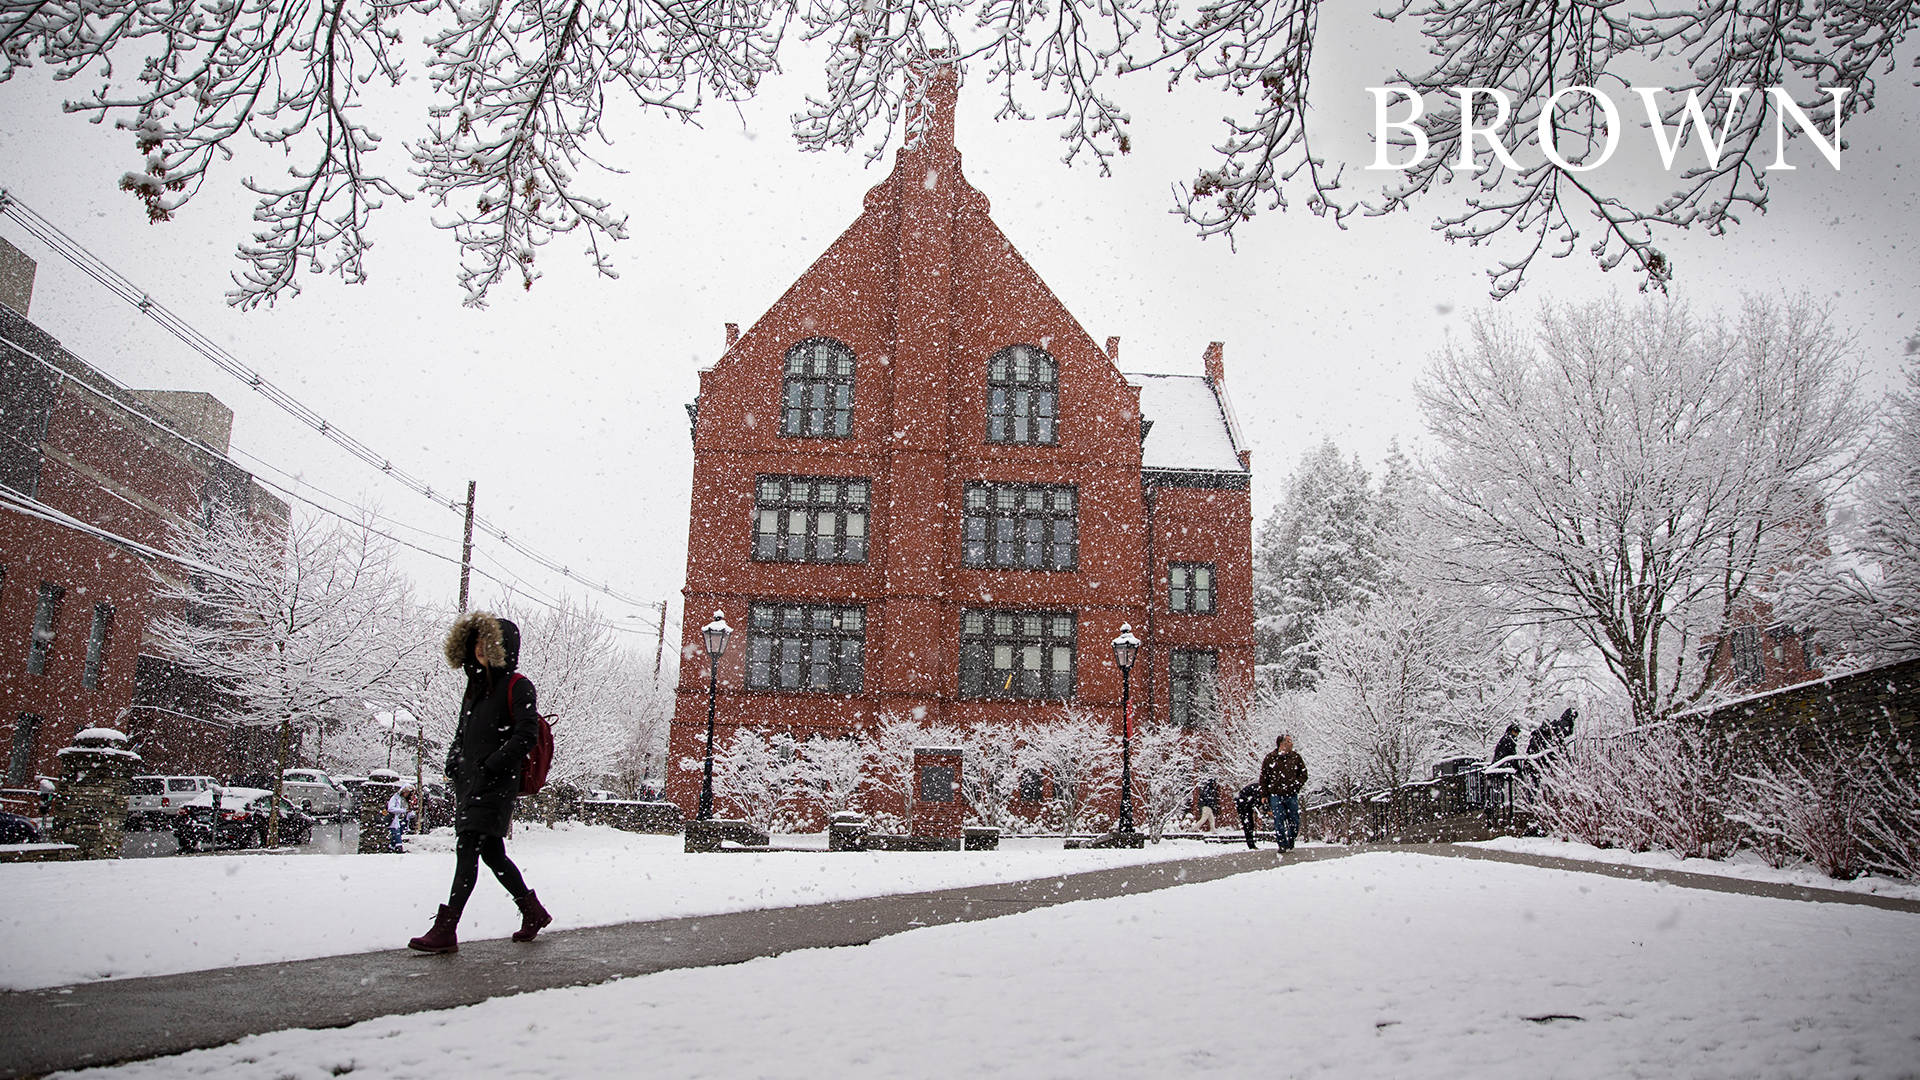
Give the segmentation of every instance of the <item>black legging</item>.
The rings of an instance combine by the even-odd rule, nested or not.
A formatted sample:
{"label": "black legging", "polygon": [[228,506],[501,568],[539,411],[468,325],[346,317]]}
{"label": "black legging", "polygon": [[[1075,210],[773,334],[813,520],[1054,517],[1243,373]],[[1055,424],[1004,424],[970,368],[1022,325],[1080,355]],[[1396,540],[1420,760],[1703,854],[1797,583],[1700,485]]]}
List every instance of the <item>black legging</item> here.
{"label": "black legging", "polygon": [[517,901],[529,891],[517,867],[506,854],[503,838],[470,831],[457,834],[456,867],[448,906],[456,915],[462,911],[477,881],[478,863],[483,860],[496,877]]}

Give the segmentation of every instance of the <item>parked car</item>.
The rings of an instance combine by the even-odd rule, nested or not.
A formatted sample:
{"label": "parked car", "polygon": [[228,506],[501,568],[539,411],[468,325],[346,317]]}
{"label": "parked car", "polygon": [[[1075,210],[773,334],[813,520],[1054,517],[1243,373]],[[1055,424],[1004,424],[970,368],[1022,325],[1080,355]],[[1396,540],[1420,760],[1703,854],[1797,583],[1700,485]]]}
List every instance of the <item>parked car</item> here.
{"label": "parked car", "polygon": [[8,812],[0,811],[0,844],[31,844],[43,842],[40,830],[30,818]]}
{"label": "parked car", "polygon": [[402,783],[406,778],[401,773],[389,768],[376,768],[369,771],[367,780],[378,783]]}
{"label": "parked car", "polygon": [[132,829],[169,827],[179,808],[218,785],[218,781],[212,776],[146,775],[133,777],[129,788],[126,827]]}
{"label": "parked car", "polygon": [[317,769],[290,769],[284,773],[281,787],[283,796],[296,805],[321,818],[344,815],[353,804],[350,792],[337,784],[331,776]]}
{"label": "parked car", "polygon": [[[256,788],[228,787],[218,792],[208,792],[191,801],[174,816],[173,829],[180,851],[191,852],[206,847],[234,847],[265,846],[273,798],[272,791]],[[284,843],[303,844],[310,840],[316,820],[283,798],[280,802],[280,838]],[[216,793],[221,799],[217,815],[213,803]]]}

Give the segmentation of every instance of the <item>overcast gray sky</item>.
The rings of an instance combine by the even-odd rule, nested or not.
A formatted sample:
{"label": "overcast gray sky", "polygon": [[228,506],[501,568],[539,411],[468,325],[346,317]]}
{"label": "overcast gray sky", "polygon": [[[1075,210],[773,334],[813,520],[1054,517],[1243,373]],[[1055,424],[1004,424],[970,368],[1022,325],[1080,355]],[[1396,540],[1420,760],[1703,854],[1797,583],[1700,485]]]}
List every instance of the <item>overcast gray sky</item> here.
{"label": "overcast gray sky", "polygon": [[[540,253],[545,275],[529,293],[504,284],[484,311],[462,308],[451,237],[430,227],[420,203],[385,215],[365,287],[308,277],[304,295],[249,313],[222,303],[250,207],[235,181],[269,157],[232,165],[171,223],[152,227],[116,180],[139,162],[128,136],[58,113],[61,91],[38,74],[0,85],[0,184],[241,359],[365,442],[449,492],[477,478],[481,511],[528,543],[629,594],[680,603],[691,456],[683,405],[722,348],[724,322],[752,323],[858,214],[865,189],[885,178],[893,153],[868,168],[859,154],[797,152],[786,119],[821,78],[795,63],[743,111],[713,109],[700,129],[652,118],[617,118],[603,159],[627,171],[588,182],[631,214],[632,239],[614,248],[619,280],[595,278],[565,237]],[[991,198],[995,220],[1097,340],[1120,335],[1124,369],[1197,372],[1207,341],[1225,341],[1229,389],[1254,450],[1256,515],[1264,517],[1301,452],[1328,436],[1375,467],[1395,436],[1416,454],[1422,440],[1410,388],[1434,347],[1488,296],[1485,270],[1502,250],[1446,244],[1422,217],[1358,220],[1345,232],[1299,211],[1256,217],[1237,244],[1200,240],[1170,212],[1170,186],[1208,163],[1220,116],[1241,103],[1201,89],[1167,93],[1151,79],[1122,85],[1135,148],[1106,179],[1084,164],[1064,169],[1050,122],[994,123],[995,99],[976,77],[962,91],[957,133],[968,179]],[[1858,354],[1876,388],[1889,384],[1920,321],[1915,170],[1920,167],[1920,105],[1912,88],[1885,79],[1881,107],[1850,127],[1842,171],[1810,167],[1776,178],[1774,206],[1721,240],[1696,234],[1660,238],[1678,269],[1674,293],[1706,308],[1736,302],[1740,291],[1812,293],[1858,334]],[[457,557],[460,521],[305,431],[3,220],[0,233],[41,261],[32,317],[74,351],[132,386],[206,389],[235,409],[236,460],[277,483],[282,469],[336,497],[375,503],[410,539]],[[1380,82],[1380,37],[1364,20],[1326,18],[1315,97],[1324,150],[1349,158],[1353,182],[1367,184],[1369,85]],[[1603,274],[1584,253],[1538,266],[1510,309],[1635,289],[1626,273]],[[554,594],[564,582],[485,542],[479,566]],[[1666,181],[1642,154],[1623,152],[1602,176],[1664,190]],[[449,564],[408,556],[425,589],[450,598],[458,575]],[[381,128],[392,156],[426,121],[401,113]],[[636,613],[602,599],[610,619]]]}

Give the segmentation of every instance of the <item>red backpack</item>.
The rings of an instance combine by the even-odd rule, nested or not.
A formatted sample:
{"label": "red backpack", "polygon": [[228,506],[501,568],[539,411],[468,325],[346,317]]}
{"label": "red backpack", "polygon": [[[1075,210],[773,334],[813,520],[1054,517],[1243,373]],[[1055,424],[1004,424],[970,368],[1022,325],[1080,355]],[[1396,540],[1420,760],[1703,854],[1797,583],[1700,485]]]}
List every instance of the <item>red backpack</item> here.
{"label": "red backpack", "polygon": [[[530,796],[537,794],[547,782],[554,755],[554,742],[552,728],[547,716],[536,713],[538,728],[536,738],[522,768],[519,795]],[[507,690],[507,704],[511,711],[511,689],[514,681],[525,677],[516,672],[510,678]]]}

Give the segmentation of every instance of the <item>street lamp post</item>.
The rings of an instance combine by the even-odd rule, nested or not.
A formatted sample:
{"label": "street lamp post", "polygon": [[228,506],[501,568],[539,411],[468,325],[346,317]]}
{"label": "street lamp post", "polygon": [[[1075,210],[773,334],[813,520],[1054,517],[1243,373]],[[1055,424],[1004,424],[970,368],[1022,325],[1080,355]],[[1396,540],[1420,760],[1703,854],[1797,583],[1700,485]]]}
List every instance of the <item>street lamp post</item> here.
{"label": "street lamp post", "polygon": [[702,786],[696,818],[700,820],[711,820],[713,815],[713,751],[717,694],[717,672],[719,660],[725,651],[731,630],[725,620],[723,611],[716,611],[712,622],[702,628],[705,647],[710,657],[710,677],[705,760]]}
{"label": "street lamp post", "polygon": [[1120,634],[1112,641],[1113,654],[1123,680],[1123,734],[1122,747],[1123,753],[1118,833],[1131,834],[1135,831],[1132,809],[1130,757],[1130,670],[1141,644],[1132,631],[1130,624],[1123,624]]}

